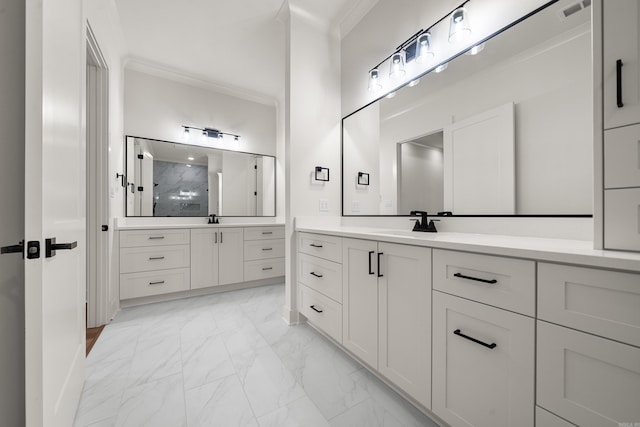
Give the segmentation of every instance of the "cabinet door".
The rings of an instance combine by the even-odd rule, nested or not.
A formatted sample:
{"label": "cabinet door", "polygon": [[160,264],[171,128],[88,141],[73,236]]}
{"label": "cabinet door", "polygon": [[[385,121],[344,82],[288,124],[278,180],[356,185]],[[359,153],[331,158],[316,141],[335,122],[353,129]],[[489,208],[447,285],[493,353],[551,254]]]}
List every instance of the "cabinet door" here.
{"label": "cabinet door", "polygon": [[376,252],[377,254],[377,243],[372,241],[352,239],[343,239],[343,345],[350,351],[364,362],[376,369],[378,365],[378,289]]}
{"label": "cabinet door", "polygon": [[[636,0],[603,1],[603,41],[604,117],[604,125],[605,129],[623,126],[640,122],[640,71],[638,62],[639,42],[639,24],[640,2]],[[617,60],[622,61],[622,66],[618,74]],[[620,91],[621,99],[618,99],[618,85],[620,85]],[[622,107],[617,102],[621,101]]]}
{"label": "cabinet door", "polygon": [[218,276],[218,231],[214,229],[191,229],[191,289],[196,289],[219,285]]}
{"label": "cabinet door", "polygon": [[242,282],[244,279],[244,245],[243,228],[221,228],[219,231],[219,284],[222,285]]}
{"label": "cabinet door", "polygon": [[378,269],[379,309],[379,371],[386,377],[410,395],[426,408],[431,406],[430,388],[431,356],[431,249],[406,245],[378,243],[380,262]]}
{"label": "cabinet door", "polygon": [[635,347],[538,320],[537,333],[537,404],[555,414],[577,425],[587,427],[618,427],[624,425],[633,425],[640,421],[640,349]]}
{"label": "cabinet door", "polygon": [[432,411],[453,427],[464,426],[507,427],[513,426],[526,427],[534,424],[534,319],[490,306],[435,291],[433,295],[433,358]]}

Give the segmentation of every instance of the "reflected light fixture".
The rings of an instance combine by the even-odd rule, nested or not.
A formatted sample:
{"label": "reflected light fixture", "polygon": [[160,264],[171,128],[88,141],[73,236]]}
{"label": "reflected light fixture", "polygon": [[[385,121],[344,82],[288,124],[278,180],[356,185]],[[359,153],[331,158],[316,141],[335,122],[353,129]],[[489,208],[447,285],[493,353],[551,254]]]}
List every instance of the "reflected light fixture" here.
{"label": "reflected light fixture", "polygon": [[386,95],[386,98],[394,98],[398,92],[394,91]]}
{"label": "reflected light fixture", "polygon": [[411,87],[413,87],[419,84],[420,82],[420,78],[416,78],[418,79],[415,79],[409,82],[408,86]]}
{"label": "reflected light fixture", "polygon": [[406,71],[405,72],[404,57],[404,52],[400,51],[395,53],[391,57],[390,70],[389,77],[392,79],[397,79],[405,75]]}
{"label": "reflected light fixture", "polygon": [[428,31],[418,36],[416,43],[416,62],[421,64],[426,62],[434,57],[435,55],[431,47],[431,35],[429,31]]}
{"label": "reflected light fixture", "polygon": [[449,43],[459,43],[463,41],[471,35],[471,30],[467,11],[464,7],[460,7],[453,12],[450,19],[449,38]]}
{"label": "reflected light fixture", "polygon": [[191,129],[192,130],[196,130],[201,132],[201,142],[206,142],[209,138],[214,139],[222,139],[225,135],[233,137],[235,141],[239,141],[240,137],[239,135],[225,132],[216,129],[210,128],[200,128],[191,126],[187,126],[183,125],[185,140],[189,139]]}
{"label": "reflected light fixture", "polygon": [[448,63],[443,63],[435,68],[434,71],[436,73],[440,73],[446,70],[448,66]]}
{"label": "reflected light fixture", "polygon": [[372,69],[369,73],[369,77],[368,90],[372,92],[376,92],[382,89],[382,86],[379,81],[379,72],[377,68],[376,69]]}
{"label": "reflected light fixture", "polygon": [[474,46],[465,53],[468,55],[475,55],[481,52],[485,47],[485,43],[483,42]]}

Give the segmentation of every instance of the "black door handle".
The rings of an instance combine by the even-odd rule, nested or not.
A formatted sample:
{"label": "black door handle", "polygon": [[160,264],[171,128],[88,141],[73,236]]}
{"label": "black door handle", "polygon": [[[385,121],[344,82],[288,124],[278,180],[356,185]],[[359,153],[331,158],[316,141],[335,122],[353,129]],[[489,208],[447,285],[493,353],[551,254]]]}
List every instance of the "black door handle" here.
{"label": "black door handle", "polygon": [[368,258],[368,265],[369,271],[367,272],[371,275],[375,274],[376,273],[372,271],[372,260],[371,255],[375,253],[375,251],[369,251]]}
{"label": "black door handle", "polygon": [[69,243],[56,243],[56,238],[47,238],[45,241],[45,257],[50,258],[55,256],[57,250],[71,250],[77,247],[77,241]]}
{"label": "black door handle", "polygon": [[377,255],[377,263],[378,273],[377,277],[383,277],[383,274],[379,273],[381,272],[381,258],[379,257],[385,253],[379,252]]}
{"label": "black door handle", "polygon": [[622,69],[623,63],[621,59],[616,60],[616,87],[617,103],[617,107],[621,109],[624,105],[622,99]]}
{"label": "black door handle", "polygon": [[1,254],[14,253],[20,253],[24,254],[24,241],[20,241],[19,244],[15,245],[5,246],[0,248],[0,252]]}
{"label": "black door handle", "polygon": [[461,278],[469,280],[481,282],[489,284],[494,284],[499,282],[495,279],[488,280],[464,275],[460,273],[455,273],[454,276],[455,277]]}
{"label": "black door handle", "polygon": [[484,342],[483,342],[472,337],[466,335],[462,333],[460,329],[456,329],[453,333],[461,337],[486,347],[490,349],[494,349],[498,345],[495,343],[488,344]]}

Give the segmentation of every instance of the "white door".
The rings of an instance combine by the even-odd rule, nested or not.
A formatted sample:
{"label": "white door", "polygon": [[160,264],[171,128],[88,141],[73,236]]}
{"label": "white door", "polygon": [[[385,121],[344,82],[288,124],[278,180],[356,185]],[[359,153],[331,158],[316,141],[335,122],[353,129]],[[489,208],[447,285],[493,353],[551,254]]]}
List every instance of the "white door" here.
{"label": "white door", "polygon": [[380,242],[378,246],[380,258],[378,285],[379,293],[379,370],[382,374],[409,394],[425,407],[430,409],[431,403],[431,265],[431,249],[427,248]]}
{"label": "white door", "polygon": [[[25,316],[26,426],[72,426],[84,379],[85,341],[85,215],[86,206],[85,179],[85,149],[82,111],[85,73],[84,30],[81,0],[26,0],[25,141],[25,240],[41,242],[41,258],[25,261]],[[58,244],[78,244],[71,250],[57,250],[55,256],[46,257],[45,242],[49,238],[56,238]]]}
{"label": "white door", "polygon": [[451,211],[455,214],[515,214],[515,140],[514,107],[512,102],[499,107],[489,110],[453,124],[444,128],[444,207],[446,211]]}
{"label": "white door", "polygon": [[378,280],[377,243],[372,241],[355,239],[343,239],[343,345],[350,351],[373,368],[378,369]]}
{"label": "white door", "polygon": [[640,1],[636,0],[603,1],[603,68],[604,90],[603,98],[604,118],[604,128],[608,129],[636,123],[640,123],[640,66],[639,62],[640,32]]}

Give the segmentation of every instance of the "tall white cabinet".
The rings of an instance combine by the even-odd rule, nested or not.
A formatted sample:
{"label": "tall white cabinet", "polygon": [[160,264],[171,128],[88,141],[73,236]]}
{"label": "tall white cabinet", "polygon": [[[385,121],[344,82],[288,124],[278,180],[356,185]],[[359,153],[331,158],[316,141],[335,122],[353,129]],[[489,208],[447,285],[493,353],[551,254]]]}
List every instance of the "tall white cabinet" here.
{"label": "tall white cabinet", "polygon": [[[621,0],[609,1],[601,0],[602,24],[602,83],[603,87],[602,102],[604,137],[603,155],[604,159],[604,248],[620,250],[640,250],[640,173],[640,29],[640,0]],[[595,26],[600,22],[595,15]]]}

